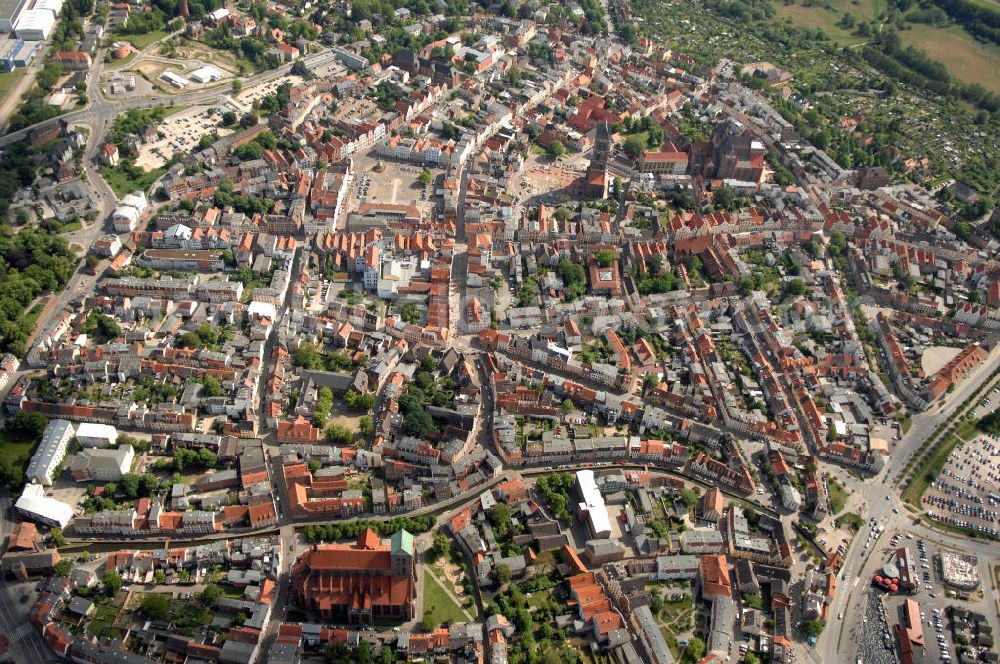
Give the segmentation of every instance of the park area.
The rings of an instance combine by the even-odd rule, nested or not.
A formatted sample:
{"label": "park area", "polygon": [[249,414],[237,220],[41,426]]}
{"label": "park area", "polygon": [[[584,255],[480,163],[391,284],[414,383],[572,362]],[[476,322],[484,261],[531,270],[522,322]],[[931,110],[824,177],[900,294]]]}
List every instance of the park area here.
{"label": "park area", "polygon": [[425,567],[424,578],[424,610],[422,620],[423,626],[432,629],[443,624],[451,624],[469,621],[473,619],[453,600],[435,574]]}

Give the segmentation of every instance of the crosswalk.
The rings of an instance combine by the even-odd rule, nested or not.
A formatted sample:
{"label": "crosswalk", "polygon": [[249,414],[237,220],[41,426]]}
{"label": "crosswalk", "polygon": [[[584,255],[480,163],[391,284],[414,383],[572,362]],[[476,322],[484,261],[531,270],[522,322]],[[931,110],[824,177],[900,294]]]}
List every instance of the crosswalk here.
{"label": "crosswalk", "polygon": [[16,628],[8,633],[8,637],[11,644],[16,643],[31,633],[33,629],[33,625],[29,622],[22,623]]}

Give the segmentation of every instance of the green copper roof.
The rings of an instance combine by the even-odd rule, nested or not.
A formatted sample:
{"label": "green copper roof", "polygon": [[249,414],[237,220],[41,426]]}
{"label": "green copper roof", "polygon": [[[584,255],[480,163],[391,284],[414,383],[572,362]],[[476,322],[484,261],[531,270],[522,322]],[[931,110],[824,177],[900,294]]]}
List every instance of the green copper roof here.
{"label": "green copper roof", "polygon": [[391,552],[396,553],[400,551],[404,551],[410,555],[414,555],[414,536],[407,531],[402,529],[395,532],[391,537]]}

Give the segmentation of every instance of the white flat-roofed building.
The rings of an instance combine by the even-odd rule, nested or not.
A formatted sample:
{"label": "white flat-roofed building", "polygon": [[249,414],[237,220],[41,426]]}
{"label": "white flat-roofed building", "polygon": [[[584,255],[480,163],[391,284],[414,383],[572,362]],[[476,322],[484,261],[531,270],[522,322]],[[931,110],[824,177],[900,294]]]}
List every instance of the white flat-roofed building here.
{"label": "white flat-roofed building", "polygon": [[10,32],[22,11],[28,4],[28,0],[0,0],[0,32]]}
{"label": "white flat-roofed building", "polygon": [[52,419],[47,425],[37,449],[32,457],[25,474],[26,478],[30,481],[39,483],[45,486],[51,486],[54,480],[53,473],[64,459],[69,442],[74,437],[74,428],[71,422],[61,419]]}
{"label": "white flat-roofed building", "polygon": [[54,28],[56,19],[52,11],[43,9],[39,10],[34,9],[22,11],[14,27],[14,31],[18,39],[37,41],[43,41],[49,38]]}
{"label": "white flat-roofed building", "polygon": [[190,85],[190,81],[186,78],[172,71],[168,70],[161,73],[160,79],[179,89],[183,89]]}
{"label": "white flat-roofed building", "polygon": [[73,511],[72,507],[58,500],[45,496],[45,488],[39,484],[28,484],[15,504],[15,509],[25,518],[52,526],[63,528],[69,523],[73,516]]}
{"label": "white flat-roofed building", "polygon": [[595,479],[594,470],[581,470],[576,473],[578,487],[582,498],[579,507],[580,514],[586,514],[593,538],[600,539],[610,538],[612,532],[610,520],[606,506]]}
{"label": "white flat-roofed building", "polygon": [[47,10],[52,12],[57,18],[60,14],[64,4],[63,0],[37,0],[33,7],[34,10]]}
{"label": "white flat-roofed building", "polygon": [[202,84],[217,81],[225,77],[227,74],[218,68],[211,65],[206,65],[196,70],[192,71],[189,75],[190,80]]}
{"label": "white flat-roofed building", "polygon": [[77,426],[76,435],[77,441],[82,445],[86,447],[108,447],[113,446],[117,443],[118,433],[115,427],[107,424],[91,423],[82,423]]}

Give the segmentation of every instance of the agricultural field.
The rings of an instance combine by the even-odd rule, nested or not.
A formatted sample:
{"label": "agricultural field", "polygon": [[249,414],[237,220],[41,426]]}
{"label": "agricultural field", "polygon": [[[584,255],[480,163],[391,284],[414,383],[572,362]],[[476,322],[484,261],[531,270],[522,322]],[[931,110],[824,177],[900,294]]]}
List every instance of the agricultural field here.
{"label": "agricultural field", "polygon": [[904,45],[910,45],[925,49],[930,57],[943,63],[953,77],[968,83],[978,83],[992,92],[1000,93],[1000,47],[988,45],[978,41],[958,26],[938,27],[927,25],[914,25],[913,29],[899,32]]}
{"label": "agricultural field", "polygon": [[852,34],[853,30],[838,25],[845,13],[851,13],[858,22],[872,22],[885,8],[885,0],[828,0],[824,2],[794,3],[777,5],[777,16],[800,26],[815,29],[821,29],[840,46],[851,46],[867,42],[866,38]]}

